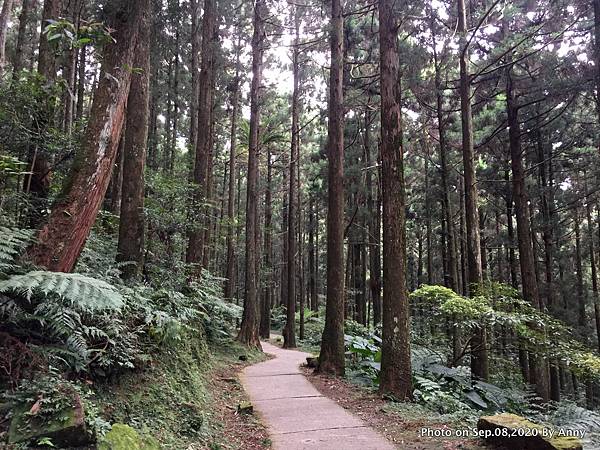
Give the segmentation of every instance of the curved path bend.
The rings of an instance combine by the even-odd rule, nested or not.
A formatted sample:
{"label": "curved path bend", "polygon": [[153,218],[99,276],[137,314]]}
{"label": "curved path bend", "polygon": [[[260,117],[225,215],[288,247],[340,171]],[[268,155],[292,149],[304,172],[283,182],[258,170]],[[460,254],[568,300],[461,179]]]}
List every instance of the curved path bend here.
{"label": "curved path bend", "polygon": [[260,415],[268,427],[274,450],[394,450],[394,446],[359,419],[331,400],[321,395],[301,373],[299,367],[309,355],[300,351],[287,350],[262,342],[263,350],[267,353],[274,355],[273,359],[247,367],[242,373],[240,378],[253,404],[254,408]]}

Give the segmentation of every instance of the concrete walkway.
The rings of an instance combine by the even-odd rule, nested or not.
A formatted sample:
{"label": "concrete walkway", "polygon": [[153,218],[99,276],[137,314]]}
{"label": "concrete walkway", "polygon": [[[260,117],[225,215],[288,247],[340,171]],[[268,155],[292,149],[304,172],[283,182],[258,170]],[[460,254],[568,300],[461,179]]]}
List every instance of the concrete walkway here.
{"label": "concrete walkway", "polygon": [[393,450],[395,447],[360,420],[333,401],[321,395],[301,373],[299,368],[308,354],[297,351],[285,350],[263,341],[263,349],[266,353],[273,354],[275,358],[246,368],[241,375],[242,384],[248,393],[256,411],[260,414],[268,428],[273,442],[273,450]]}

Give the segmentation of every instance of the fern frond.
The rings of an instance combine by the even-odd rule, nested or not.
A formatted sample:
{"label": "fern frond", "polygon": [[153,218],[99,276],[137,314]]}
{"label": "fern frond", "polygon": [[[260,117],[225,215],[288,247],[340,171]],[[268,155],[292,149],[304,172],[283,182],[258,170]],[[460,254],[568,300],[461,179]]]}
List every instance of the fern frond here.
{"label": "fern frond", "polygon": [[45,302],[37,306],[35,313],[35,317],[44,325],[50,329],[53,335],[58,336],[69,336],[81,325],[81,316],[75,311],[62,305],[49,302]]}
{"label": "fern frond", "polygon": [[33,230],[9,228],[8,227],[0,226],[0,270],[6,270],[14,267],[12,263],[21,253],[33,237]]}
{"label": "fern frond", "polygon": [[64,300],[68,301],[73,307],[86,312],[92,312],[102,310],[118,310],[123,306],[124,302],[122,295],[115,287],[105,281],[74,273],[68,273],[41,271],[34,271],[21,275],[14,275],[6,280],[0,282],[0,293],[16,292],[30,300],[35,293],[45,298],[55,295]]}

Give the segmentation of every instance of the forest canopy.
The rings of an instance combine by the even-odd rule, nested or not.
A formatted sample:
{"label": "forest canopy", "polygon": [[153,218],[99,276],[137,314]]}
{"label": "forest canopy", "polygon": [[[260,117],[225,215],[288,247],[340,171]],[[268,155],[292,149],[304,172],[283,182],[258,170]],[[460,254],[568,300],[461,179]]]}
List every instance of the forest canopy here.
{"label": "forest canopy", "polygon": [[[102,407],[119,380],[139,380],[155,369],[175,378],[169,387],[186,406],[209,388],[198,381],[187,393],[179,366],[209,376],[201,362],[227,350],[255,357],[273,334],[281,335],[281,346],[315,352],[315,373],[342,377],[373,390],[391,403],[414,402],[467,423],[486,413],[514,412],[537,422],[586,426],[593,442],[600,427],[600,303],[598,272],[600,257],[600,0],[403,0],[255,1],[203,0],[1,0],[0,19],[0,388],[11,425],[5,436],[10,443],[61,444],[61,437],[34,434],[38,419],[18,419],[18,411],[62,411],[70,401],[94,413],[86,434],[100,445],[122,421],[144,440],[158,425],[147,417],[132,418],[127,406]],[[172,449],[200,438],[190,431],[202,428],[164,410],[180,437],[159,434],[157,442]]]}

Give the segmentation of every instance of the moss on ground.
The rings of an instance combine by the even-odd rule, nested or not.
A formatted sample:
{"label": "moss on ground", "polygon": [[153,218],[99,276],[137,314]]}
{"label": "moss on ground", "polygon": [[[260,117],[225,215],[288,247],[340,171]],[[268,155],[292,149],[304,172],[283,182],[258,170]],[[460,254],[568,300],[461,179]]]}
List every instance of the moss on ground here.
{"label": "moss on ground", "polygon": [[127,425],[121,424],[114,424],[111,429],[98,444],[98,450],[160,450],[160,445],[153,437],[140,435],[137,431]]}
{"label": "moss on ground", "polygon": [[262,354],[258,352],[250,352],[235,341],[229,340],[208,346],[203,335],[190,335],[176,347],[161,352],[147,369],[123,375],[117,380],[96,387],[97,396],[96,403],[101,407],[101,416],[110,422],[127,424],[147,435],[154,436],[164,449],[178,449],[186,448],[193,443],[209,443],[215,441],[215,435],[220,434],[219,425],[213,421],[212,403],[220,400],[211,396],[211,374],[216,368],[238,361],[241,354],[246,355],[249,361],[259,360]]}

